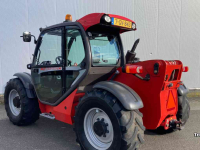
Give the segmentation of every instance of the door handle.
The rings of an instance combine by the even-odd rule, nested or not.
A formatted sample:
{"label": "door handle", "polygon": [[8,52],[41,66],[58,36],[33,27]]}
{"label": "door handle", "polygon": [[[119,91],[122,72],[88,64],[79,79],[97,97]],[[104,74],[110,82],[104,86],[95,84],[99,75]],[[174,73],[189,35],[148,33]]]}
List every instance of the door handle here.
{"label": "door handle", "polygon": [[39,71],[39,69],[38,68],[34,68],[33,71],[34,73],[38,73]]}

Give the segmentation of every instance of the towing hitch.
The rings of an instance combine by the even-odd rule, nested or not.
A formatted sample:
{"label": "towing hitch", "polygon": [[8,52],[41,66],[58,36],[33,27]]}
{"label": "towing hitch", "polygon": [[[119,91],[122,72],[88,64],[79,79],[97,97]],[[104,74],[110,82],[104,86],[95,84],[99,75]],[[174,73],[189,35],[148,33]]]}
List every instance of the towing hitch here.
{"label": "towing hitch", "polygon": [[175,120],[171,120],[169,123],[169,128],[171,128],[181,130],[185,127],[182,126],[182,122],[180,121]]}
{"label": "towing hitch", "polygon": [[163,126],[165,130],[168,130],[170,128],[181,130],[184,128],[182,125],[183,124],[182,121],[178,121],[176,117],[177,116],[174,116],[166,118],[162,123],[161,126]]}

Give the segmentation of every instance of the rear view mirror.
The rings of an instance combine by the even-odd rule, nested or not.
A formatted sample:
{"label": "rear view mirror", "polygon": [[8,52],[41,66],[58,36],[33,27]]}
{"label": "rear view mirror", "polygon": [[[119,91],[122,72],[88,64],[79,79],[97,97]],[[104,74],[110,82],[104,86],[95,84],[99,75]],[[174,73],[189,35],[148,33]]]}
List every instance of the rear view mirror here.
{"label": "rear view mirror", "polygon": [[31,33],[26,31],[27,32],[23,32],[23,36],[20,37],[23,37],[23,41],[26,42],[31,42]]}

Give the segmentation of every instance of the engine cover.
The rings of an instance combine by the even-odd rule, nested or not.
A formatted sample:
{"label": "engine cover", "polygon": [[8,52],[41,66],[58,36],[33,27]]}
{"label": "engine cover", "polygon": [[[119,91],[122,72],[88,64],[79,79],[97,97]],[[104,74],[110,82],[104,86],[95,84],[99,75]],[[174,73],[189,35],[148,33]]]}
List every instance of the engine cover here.
{"label": "engine cover", "polygon": [[182,71],[183,66],[181,61],[176,60],[176,61],[153,60],[148,60],[150,61],[146,61],[135,63],[133,65],[139,65],[143,67],[143,73],[139,74],[143,79],[149,73],[150,79],[149,81],[143,80],[132,74],[123,73],[120,67],[119,69],[120,73],[115,79],[117,81],[125,84],[130,87],[135,91],[136,91],[143,101],[144,107],[139,110],[144,114],[143,120],[144,124],[147,129],[154,129],[158,128],[167,116],[176,116],[178,109],[178,95],[177,90],[182,83],[180,80],[181,79]]}

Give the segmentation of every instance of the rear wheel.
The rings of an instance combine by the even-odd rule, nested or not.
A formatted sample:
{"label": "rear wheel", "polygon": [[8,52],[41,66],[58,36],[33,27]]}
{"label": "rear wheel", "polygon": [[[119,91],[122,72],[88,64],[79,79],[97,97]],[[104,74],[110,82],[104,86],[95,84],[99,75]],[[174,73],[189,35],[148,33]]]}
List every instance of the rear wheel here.
{"label": "rear wheel", "polygon": [[28,125],[35,122],[35,121],[39,119],[39,107],[37,99],[30,99],[28,98],[24,87],[22,83],[19,79],[15,78],[17,79],[12,79],[8,82],[6,87],[5,90],[4,99],[5,103],[5,107],[7,114],[7,115],[12,123],[16,125]]}
{"label": "rear wheel", "polygon": [[177,120],[178,120],[182,122],[182,126],[184,126],[186,123],[189,117],[190,111],[190,106],[186,95],[182,96],[179,96],[178,99],[178,105]]}
{"label": "rear wheel", "polygon": [[102,150],[133,150],[138,149],[140,145],[144,142],[144,133],[145,127],[143,126],[142,115],[138,110],[132,111],[128,111],[124,109],[115,96],[108,92],[100,89],[96,89],[91,92],[87,93],[81,100],[81,101],[77,107],[76,111],[75,120],[75,129],[77,137],[77,141],[80,145],[82,149],[87,150],[95,150],[93,149]]}

